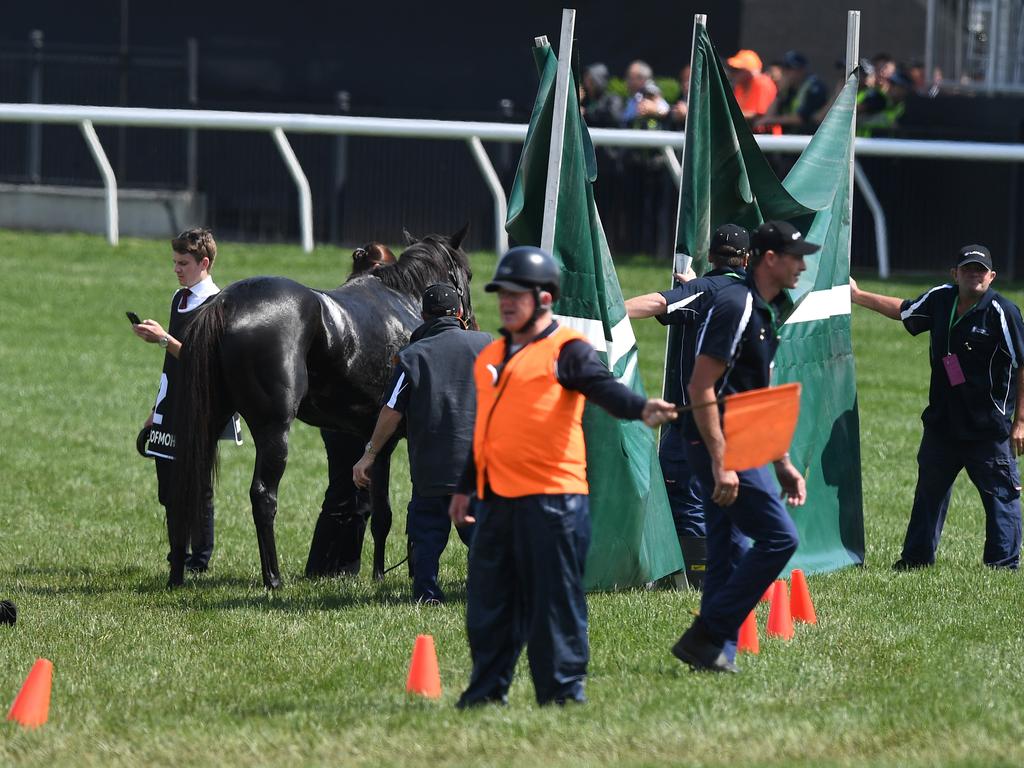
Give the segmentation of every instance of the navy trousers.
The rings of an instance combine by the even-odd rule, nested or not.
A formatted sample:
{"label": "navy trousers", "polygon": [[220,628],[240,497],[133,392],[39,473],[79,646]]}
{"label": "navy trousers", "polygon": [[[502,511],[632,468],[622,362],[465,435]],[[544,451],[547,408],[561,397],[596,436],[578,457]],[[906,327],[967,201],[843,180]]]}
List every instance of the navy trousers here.
{"label": "navy trousers", "polygon": [[583,584],[584,567],[591,533],[587,495],[535,495],[511,499],[492,495],[478,504],[476,529],[470,550],[467,585],[467,631],[473,665],[470,683],[458,702],[460,707],[495,701],[505,702],[519,655],[525,643],[538,704],[584,699],[584,683],[589,657],[586,602]]}
{"label": "navy trousers", "polygon": [[[406,532],[409,541],[413,575],[413,598],[417,601],[435,600],[444,601],[445,597],[437,581],[440,558],[448,543],[451,526],[449,511],[451,495],[432,497],[419,496],[414,486],[407,510]],[[475,526],[456,527],[461,541],[468,547],[470,543]]]}
{"label": "navy trousers", "polygon": [[902,559],[909,564],[930,564],[934,562],[948,508],[954,481],[961,470],[965,467],[971,480],[977,488],[986,514],[986,536],[983,555],[983,562],[990,566],[1016,569],[1019,565],[1021,542],[1020,478],[1016,458],[1009,440],[964,441],[946,437],[937,429],[925,427],[918,455],[919,472],[914,502],[902,552]]}
{"label": "navy trousers", "polygon": [[341,574],[355,575],[360,571],[363,541],[370,513],[369,492],[355,488],[352,478],[352,467],[363,455],[363,444],[352,436],[321,428],[320,432],[326,451],[329,480],[311,542],[305,570],[306,577],[334,576]]}
{"label": "navy trousers", "polygon": [[[190,570],[206,571],[208,567],[214,547],[214,505],[212,484],[204,482],[202,493],[202,508],[200,516],[200,528],[189,532],[185,565]],[[176,480],[176,463],[172,460],[155,458],[155,463],[158,482],[158,497],[166,512],[169,541],[172,537],[171,531],[172,523],[170,518],[173,499],[173,490]],[[191,516],[186,513],[186,521]],[[168,562],[172,557],[168,552]]]}
{"label": "navy trousers", "polygon": [[[799,540],[795,526],[779,497],[778,488],[770,466],[739,472],[740,487],[736,501],[728,507],[721,507],[710,500],[714,485],[710,457],[702,442],[687,444],[691,466],[708,494],[704,498],[707,533],[708,564],[702,597],[700,617],[713,639],[724,646],[736,641],[741,624],[796,551]],[[751,539],[750,547],[744,551],[744,539]]]}
{"label": "navy trousers", "polygon": [[659,449],[659,457],[677,536],[681,538],[697,538],[706,536],[705,523],[700,482],[696,474],[691,471],[681,426],[673,423],[663,428]]}

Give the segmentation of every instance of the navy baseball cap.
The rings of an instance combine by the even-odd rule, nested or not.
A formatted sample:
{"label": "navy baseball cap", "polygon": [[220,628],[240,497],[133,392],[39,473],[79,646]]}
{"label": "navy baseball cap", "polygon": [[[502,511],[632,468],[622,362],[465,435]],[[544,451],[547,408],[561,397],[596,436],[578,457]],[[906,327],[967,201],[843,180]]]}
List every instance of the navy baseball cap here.
{"label": "navy baseball cap", "polygon": [[753,249],[761,254],[769,250],[796,255],[805,255],[817,252],[821,246],[804,240],[802,233],[787,221],[781,220],[763,222],[755,231],[752,238]]}
{"label": "navy baseball cap", "polygon": [[750,233],[744,228],[734,224],[725,224],[716,228],[711,238],[709,252],[713,255],[717,254],[728,257],[739,255],[750,250]]}
{"label": "navy baseball cap", "polygon": [[424,292],[422,298],[422,314],[431,317],[453,316],[457,315],[461,305],[458,294],[455,288],[449,284],[443,283],[430,285]]}
{"label": "navy baseball cap", "polygon": [[988,248],[982,245],[974,244],[966,245],[959,250],[956,266],[958,268],[970,263],[977,263],[982,265],[989,270],[993,270],[993,263]]}

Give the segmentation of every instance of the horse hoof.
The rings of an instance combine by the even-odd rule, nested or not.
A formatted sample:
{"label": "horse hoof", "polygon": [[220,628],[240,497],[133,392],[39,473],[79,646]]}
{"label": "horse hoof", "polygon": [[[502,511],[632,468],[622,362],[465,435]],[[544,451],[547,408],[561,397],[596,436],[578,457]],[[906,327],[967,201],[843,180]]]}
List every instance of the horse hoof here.
{"label": "horse hoof", "polygon": [[269,579],[264,579],[265,588],[269,590],[274,590],[282,588],[282,581],[280,577],[273,577]]}
{"label": "horse hoof", "polygon": [[383,569],[379,569],[375,567],[373,571],[373,581],[383,581],[385,574]]}
{"label": "horse hoof", "polygon": [[178,588],[184,586],[184,580],[183,576],[176,576],[172,575],[169,578],[166,585],[168,589]]}

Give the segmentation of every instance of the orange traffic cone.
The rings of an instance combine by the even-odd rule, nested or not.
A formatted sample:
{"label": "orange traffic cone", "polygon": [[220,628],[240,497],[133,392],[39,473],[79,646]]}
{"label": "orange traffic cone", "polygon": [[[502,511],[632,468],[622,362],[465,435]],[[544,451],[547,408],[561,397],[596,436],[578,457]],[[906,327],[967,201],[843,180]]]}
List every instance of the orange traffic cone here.
{"label": "orange traffic cone", "polygon": [[774,588],[774,583],[766,589],[759,602],[771,602],[773,592]]}
{"label": "orange traffic cone", "polygon": [[407,692],[421,695],[428,698],[441,698],[441,686],[438,663],[432,635],[418,635],[415,642],[406,687]]}
{"label": "orange traffic cone", "polygon": [[15,721],[25,728],[35,728],[47,722],[51,695],[52,679],[52,664],[48,659],[41,658],[36,661],[8,712],[7,719]]}
{"label": "orange traffic cone", "polygon": [[767,626],[767,634],[771,636],[780,637],[785,640],[789,640],[794,636],[794,631],[790,609],[789,597],[785,581],[777,580],[774,584],[774,588]]}
{"label": "orange traffic cone", "polygon": [[810,624],[817,624],[816,612],[809,591],[808,584],[801,569],[793,569],[791,576],[792,585],[791,596],[791,612],[793,620],[800,621]]}
{"label": "orange traffic cone", "polygon": [[759,654],[759,642],[756,615],[752,610],[741,626],[738,637],[737,648],[737,652],[747,652],[753,654]]}

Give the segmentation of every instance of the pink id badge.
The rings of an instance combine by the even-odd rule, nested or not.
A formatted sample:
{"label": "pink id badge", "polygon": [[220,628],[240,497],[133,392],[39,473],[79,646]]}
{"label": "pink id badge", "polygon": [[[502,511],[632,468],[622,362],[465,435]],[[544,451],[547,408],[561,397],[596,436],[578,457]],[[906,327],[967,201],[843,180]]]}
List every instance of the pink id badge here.
{"label": "pink id badge", "polygon": [[966,380],[960,365],[958,358],[956,354],[948,354],[941,359],[949,382],[951,386],[957,386],[963,384]]}

